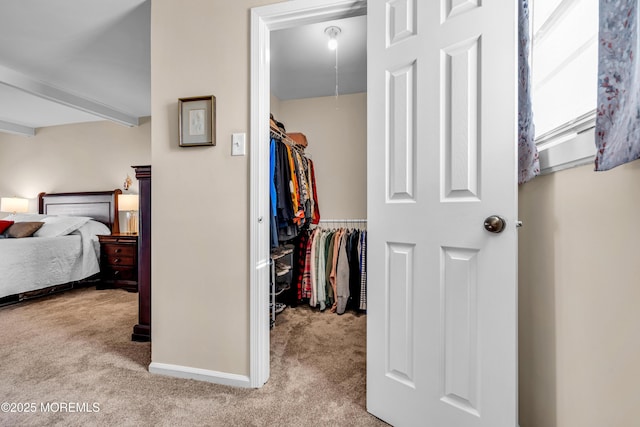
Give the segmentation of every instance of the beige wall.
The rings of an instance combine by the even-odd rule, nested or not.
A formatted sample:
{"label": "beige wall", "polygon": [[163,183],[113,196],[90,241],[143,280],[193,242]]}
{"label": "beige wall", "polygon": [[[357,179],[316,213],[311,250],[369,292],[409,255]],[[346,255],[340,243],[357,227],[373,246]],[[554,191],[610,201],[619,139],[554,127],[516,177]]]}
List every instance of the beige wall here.
{"label": "beige wall", "polygon": [[284,123],[288,132],[301,132],[306,135],[309,145],[306,151],[314,163],[320,210],[323,219],[357,219],[366,218],[366,105],[366,93],[355,94],[325,97],[280,101],[278,120]]}
{"label": "beige wall", "polygon": [[143,118],[139,127],[128,127],[105,121],[38,128],[35,137],[27,137],[0,133],[0,196],[16,196],[30,199],[30,212],[37,212],[37,195],[41,192],[92,191],[112,190],[121,187],[128,173],[134,182],[131,191],[137,193],[137,184],[134,171],[130,165],[149,164],[151,156],[151,123],[149,118]]}
{"label": "beige wall", "polygon": [[[251,7],[276,2],[268,0],[204,0],[185,2],[154,0],[152,7],[152,149],[152,221],[153,225],[152,362],[171,364],[235,374],[248,375],[249,366],[249,311],[249,259],[248,211],[249,203],[249,157],[231,157],[231,133],[247,132],[249,127],[249,33],[249,11]],[[178,144],[177,99],[182,97],[215,94],[217,105],[217,146],[180,148]],[[362,97],[343,97],[350,109],[365,104]],[[308,134],[311,129],[301,122],[301,130]],[[291,129],[298,125],[292,116]],[[364,208],[366,201],[363,197],[359,203]],[[367,112],[362,108],[360,122]],[[352,213],[363,216],[365,210]]]}
{"label": "beige wall", "polygon": [[606,172],[594,172],[590,165],[539,177],[520,187],[520,217],[524,223],[519,236],[519,295],[520,427],[589,427],[637,425],[637,409],[640,404],[640,277],[640,222],[637,217],[640,210],[640,160]]}
{"label": "beige wall", "polygon": [[[151,8],[152,130],[152,289],[152,362],[171,364],[235,374],[248,375],[249,363],[249,270],[248,208],[249,204],[249,156],[231,157],[231,133],[249,131],[249,35],[250,7],[275,2],[267,0],[193,0],[186,2],[170,0],[154,0]],[[217,146],[180,148],[178,142],[177,98],[215,94],[217,105]]]}
{"label": "beige wall", "polygon": [[280,103],[281,103],[280,99],[275,96],[276,95],[271,95],[270,98],[270,111],[273,116],[277,119],[280,117]]}

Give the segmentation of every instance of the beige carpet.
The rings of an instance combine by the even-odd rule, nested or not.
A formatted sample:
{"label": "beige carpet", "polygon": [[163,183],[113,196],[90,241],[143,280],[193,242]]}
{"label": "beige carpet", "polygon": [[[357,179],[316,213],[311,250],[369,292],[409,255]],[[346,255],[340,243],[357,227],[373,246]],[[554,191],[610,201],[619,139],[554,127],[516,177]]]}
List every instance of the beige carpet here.
{"label": "beige carpet", "polygon": [[365,412],[365,346],[366,317],[348,313],[342,316],[314,311],[304,307],[284,310],[272,332],[271,379],[262,389],[239,389],[190,380],[184,380],[148,374],[147,367],[150,361],[150,344],[130,342],[131,330],[137,319],[137,295],[119,290],[98,291],[87,287],[38,300],[0,308],[0,402],[15,403],[9,409],[34,412],[8,413],[3,403],[0,414],[0,425],[48,425],[71,426],[104,425],[134,426],[155,425],[262,426],[370,426],[387,425]]}

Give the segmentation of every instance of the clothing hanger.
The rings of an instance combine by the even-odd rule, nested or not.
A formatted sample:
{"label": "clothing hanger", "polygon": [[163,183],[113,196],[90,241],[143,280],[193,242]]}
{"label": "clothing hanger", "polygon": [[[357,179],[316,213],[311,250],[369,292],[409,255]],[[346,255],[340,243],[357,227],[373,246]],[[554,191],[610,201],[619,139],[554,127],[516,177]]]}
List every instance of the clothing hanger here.
{"label": "clothing hanger", "polygon": [[303,148],[299,146],[280,129],[272,124],[270,124],[270,136],[279,139],[288,146],[293,149],[297,150],[299,153],[304,154]]}

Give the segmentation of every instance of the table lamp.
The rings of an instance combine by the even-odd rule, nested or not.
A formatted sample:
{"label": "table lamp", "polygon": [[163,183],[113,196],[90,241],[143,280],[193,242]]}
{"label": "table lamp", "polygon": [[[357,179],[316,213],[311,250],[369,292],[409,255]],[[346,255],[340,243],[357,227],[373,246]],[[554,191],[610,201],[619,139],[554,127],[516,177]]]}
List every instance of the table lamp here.
{"label": "table lamp", "polygon": [[120,194],[118,197],[118,211],[126,211],[127,225],[127,232],[130,234],[137,234],[138,230],[138,220],[139,200],[139,196],[135,194]]}
{"label": "table lamp", "polygon": [[28,212],[28,199],[23,198],[11,197],[2,197],[0,200],[0,211],[5,212],[9,212],[13,214],[20,213],[24,213]]}

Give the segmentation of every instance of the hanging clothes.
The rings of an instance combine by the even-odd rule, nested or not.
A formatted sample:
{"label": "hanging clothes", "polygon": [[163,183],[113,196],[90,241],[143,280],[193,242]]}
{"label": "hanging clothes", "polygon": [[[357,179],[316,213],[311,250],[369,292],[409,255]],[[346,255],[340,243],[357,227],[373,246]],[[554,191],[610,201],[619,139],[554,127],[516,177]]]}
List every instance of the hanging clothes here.
{"label": "hanging clothes", "polygon": [[293,255],[293,264],[292,281],[294,289],[296,290],[295,297],[291,297],[288,303],[293,306],[297,304],[297,302],[302,300],[302,287],[299,285],[302,283],[305,272],[305,268],[307,249],[307,244],[310,236],[307,231],[300,233],[300,234],[294,244],[295,249]]}
{"label": "hanging clothes", "polygon": [[359,253],[360,261],[359,265],[360,269],[361,285],[361,289],[359,305],[359,309],[366,311],[367,307],[366,288],[367,279],[366,264],[366,241],[367,231],[362,231],[360,238],[360,255]]}
{"label": "hanging clothes", "polygon": [[311,185],[312,193],[312,210],[311,215],[312,219],[311,223],[315,225],[319,224],[320,218],[320,213],[317,195],[314,163],[308,158],[309,170],[309,180]]}
{"label": "hanging clothes", "polygon": [[277,225],[276,221],[278,209],[277,204],[277,192],[275,183],[276,167],[276,148],[277,144],[275,140],[271,138],[270,145],[270,196],[270,240],[271,248],[275,248],[280,244],[277,235]]}
{"label": "hanging clothes", "polygon": [[311,307],[315,307],[322,311],[327,310],[341,315],[347,310],[366,311],[366,230],[340,228],[336,229],[326,229],[318,227],[312,230],[306,229],[298,241],[297,269],[298,273],[294,275],[293,285],[297,290],[298,302],[307,302]]}
{"label": "hanging clothes", "polygon": [[345,312],[349,297],[350,297],[349,286],[349,264],[346,249],[346,245],[349,238],[347,232],[343,230],[340,239],[337,263],[336,266],[336,283],[337,295],[336,300],[337,304],[336,311],[337,314],[342,314]]}
{"label": "hanging clothes", "polygon": [[298,284],[295,285],[298,286],[300,295],[300,300],[309,299],[311,298],[312,291],[311,288],[311,269],[312,247],[315,230],[311,232],[307,240],[305,251],[305,258],[303,272],[302,277],[302,281]]}
{"label": "hanging clothes", "polygon": [[349,269],[349,292],[350,296],[348,301],[348,305],[356,309],[359,307],[361,288],[360,275],[358,247],[359,245],[360,233],[356,232],[350,232],[347,244],[347,253]]}
{"label": "hanging clothes", "polygon": [[286,144],[282,139],[272,134],[270,152],[270,193],[273,219],[274,226],[271,231],[271,241],[273,247],[276,241],[281,243],[289,241],[297,237],[305,226],[318,222],[320,218],[314,171],[312,161],[304,156],[300,149]]}

